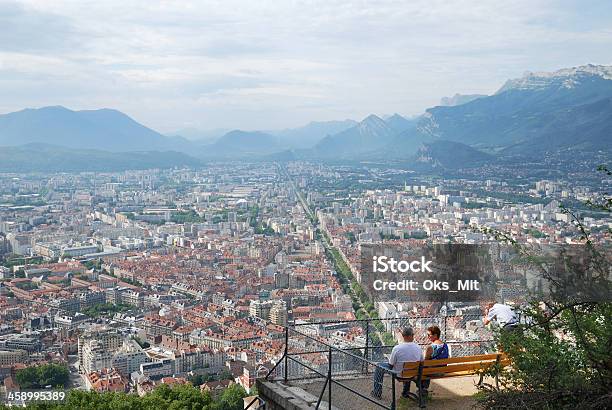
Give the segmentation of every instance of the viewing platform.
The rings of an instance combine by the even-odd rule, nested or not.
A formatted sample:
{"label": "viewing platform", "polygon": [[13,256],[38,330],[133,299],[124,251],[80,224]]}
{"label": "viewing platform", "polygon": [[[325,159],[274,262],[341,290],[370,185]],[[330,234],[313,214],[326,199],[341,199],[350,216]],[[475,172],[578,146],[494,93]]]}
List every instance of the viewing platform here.
{"label": "viewing platform", "polygon": [[[427,327],[434,324],[440,326],[443,340],[448,344],[453,358],[487,357],[495,362],[494,347],[490,333],[484,327],[480,333],[461,332],[463,323],[472,323],[474,318],[464,317],[459,320],[455,317],[447,321],[445,317],[412,317],[401,319],[372,319],[315,323],[303,323],[290,325],[285,328],[285,352],[265,378],[257,380],[257,390],[269,409],[336,409],[340,410],[375,409],[396,410],[400,409],[419,408],[419,400],[401,397],[403,384],[398,378],[402,370],[386,370],[381,398],[373,397],[371,393],[373,386],[373,374],[381,362],[385,362],[394,345],[384,345],[379,336],[382,321],[394,320],[384,325],[385,329],[412,325],[416,331],[415,342],[425,347],[425,335]],[[428,398],[420,404],[430,409],[458,409],[471,408],[477,404],[474,395],[478,391],[479,375],[455,373],[452,377],[431,380]],[[335,337],[338,333],[346,331],[356,333],[362,332],[362,337],[356,337],[354,343],[339,345]],[[469,335],[462,340],[446,337],[452,335]],[[416,384],[411,382],[411,392],[416,393]],[[459,365],[449,364],[446,370]],[[447,323],[453,323],[452,328]]]}
{"label": "viewing platform", "polygon": [[[267,381],[263,380],[258,383],[258,391],[265,401],[269,409],[286,408],[291,407],[274,407],[274,403],[287,406],[295,405],[294,409],[314,409],[325,382],[319,380],[291,381],[286,385],[282,382]],[[473,396],[478,390],[476,386],[480,377],[474,376],[459,377],[441,380],[435,380],[431,382],[429,398],[427,402],[427,408],[434,410],[460,410],[477,407],[477,403]],[[386,408],[366,400],[341,387],[332,387],[332,409],[373,410]],[[342,383],[358,391],[369,392],[372,388],[372,375],[341,378]],[[397,401],[397,410],[419,408],[418,402],[405,398],[400,397]],[[390,389],[384,389],[381,402],[391,403],[392,399]],[[325,410],[330,409],[327,400],[322,400],[319,409]],[[397,382],[396,391],[401,392],[402,386],[401,382]]]}

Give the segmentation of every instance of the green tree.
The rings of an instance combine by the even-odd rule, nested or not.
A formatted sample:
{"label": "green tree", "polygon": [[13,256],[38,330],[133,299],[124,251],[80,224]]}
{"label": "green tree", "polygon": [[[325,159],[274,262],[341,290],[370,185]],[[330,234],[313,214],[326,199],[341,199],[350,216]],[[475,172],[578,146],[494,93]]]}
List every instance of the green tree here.
{"label": "green tree", "polygon": [[132,306],[125,304],[99,303],[85,309],[81,312],[89,316],[95,318],[102,316],[114,315],[115,313],[129,311],[132,307]]}
{"label": "green tree", "polygon": [[243,409],[243,398],[247,396],[247,394],[243,387],[237,384],[235,384],[225,389],[221,396],[219,401],[215,403],[211,406],[211,410],[239,410]]}
{"label": "green tree", "polygon": [[181,409],[206,409],[212,403],[211,396],[207,393],[202,393],[199,389],[189,385],[170,386],[163,384],[158,387],[150,394],[145,396],[143,401],[147,408],[151,408]]}
{"label": "green tree", "polygon": [[43,388],[47,386],[60,387],[66,386],[69,380],[69,372],[66,366],[55,364],[47,364],[40,366],[33,366],[17,371],[16,376],[17,383],[24,389],[30,389]]}

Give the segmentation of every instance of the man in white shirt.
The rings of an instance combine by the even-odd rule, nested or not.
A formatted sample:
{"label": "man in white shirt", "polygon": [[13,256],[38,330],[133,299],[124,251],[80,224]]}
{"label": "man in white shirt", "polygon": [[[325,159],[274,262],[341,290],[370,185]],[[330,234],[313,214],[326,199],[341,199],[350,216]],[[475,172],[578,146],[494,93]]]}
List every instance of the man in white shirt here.
{"label": "man in white shirt", "polygon": [[490,303],[485,311],[485,316],[483,320],[484,325],[487,325],[493,321],[503,329],[510,330],[518,325],[518,318],[516,314],[510,306],[504,304],[496,303]]}
{"label": "man in white shirt", "polygon": [[[379,363],[375,370],[373,377],[373,385],[372,396],[379,398],[382,396],[382,386],[385,372],[385,369],[390,370],[401,371],[405,362],[413,362],[423,360],[423,354],[419,345],[414,342],[414,330],[410,327],[405,327],[401,332],[404,342],[395,346],[393,349],[388,363],[384,362]],[[410,388],[410,382],[405,382],[402,395],[406,396]]]}

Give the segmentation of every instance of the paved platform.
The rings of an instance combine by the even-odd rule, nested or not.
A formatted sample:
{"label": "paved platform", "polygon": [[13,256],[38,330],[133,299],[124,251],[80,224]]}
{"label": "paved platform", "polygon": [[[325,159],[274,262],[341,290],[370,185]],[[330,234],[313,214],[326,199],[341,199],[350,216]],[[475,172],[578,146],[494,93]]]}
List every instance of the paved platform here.
{"label": "paved platform", "polygon": [[[429,389],[430,393],[426,408],[435,410],[440,409],[462,409],[479,408],[473,396],[477,391],[476,385],[479,379],[476,375],[438,380],[433,380]],[[356,395],[352,392],[336,384],[332,385],[332,406],[342,410],[373,409],[382,409],[382,407]],[[363,376],[339,378],[339,382],[369,397],[372,388],[371,375],[363,375]],[[299,380],[290,382],[289,384],[300,388],[316,397],[320,395],[325,380]],[[402,384],[398,382],[396,386],[398,410],[418,408],[418,403],[412,400],[401,397]],[[392,396],[389,378],[385,378],[382,399],[377,402],[386,406],[391,406]],[[328,396],[327,390],[323,397],[326,401]],[[328,409],[327,402],[324,409]],[[416,388],[413,383],[412,390]]]}

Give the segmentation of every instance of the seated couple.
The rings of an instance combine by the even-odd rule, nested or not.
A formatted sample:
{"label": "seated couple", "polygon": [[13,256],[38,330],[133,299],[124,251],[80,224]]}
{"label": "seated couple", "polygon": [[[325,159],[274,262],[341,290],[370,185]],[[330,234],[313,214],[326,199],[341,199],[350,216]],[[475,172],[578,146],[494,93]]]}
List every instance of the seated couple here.
{"label": "seated couple", "polygon": [[[404,362],[413,362],[434,359],[432,360],[449,358],[449,352],[448,345],[440,340],[440,330],[438,326],[432,326],[427,329],[428,337],[431,343],[427,348],[424,355],[419,345],[414,342],[414,332],[411,327],[407,327],[401,330],[401,334],[403,338],[404,342],[399,344],[394,347],[389,358],[389,362],[381,362],[375,370],[373,377],[374,386],[371,395],[377,398],[382,397],[382,386],[384,377],[385,369],[392,369],[399,375],[403,368]],[[421,389],[422,393],[427,394],[430,383],[429,379],[423,381],[417,388]],[[411,381],[404,382],[402,397],[409,397]]]}

